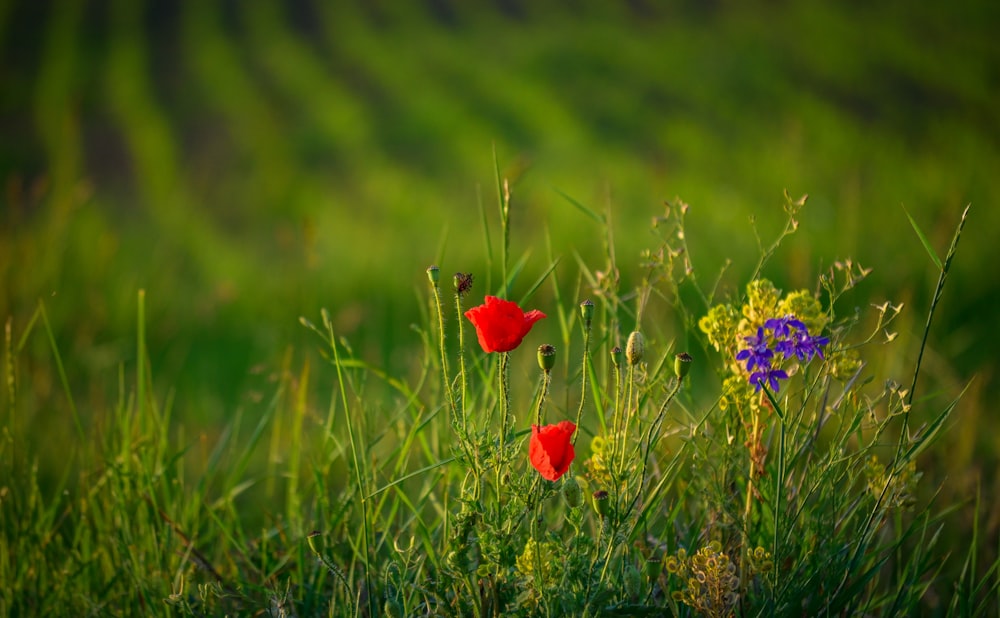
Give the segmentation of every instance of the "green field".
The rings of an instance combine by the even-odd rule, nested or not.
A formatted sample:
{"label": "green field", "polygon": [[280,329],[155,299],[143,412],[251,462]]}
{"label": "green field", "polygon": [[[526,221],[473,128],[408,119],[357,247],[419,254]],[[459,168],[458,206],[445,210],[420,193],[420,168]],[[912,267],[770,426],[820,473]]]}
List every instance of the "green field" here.
{"label": "green field", "polygon": [[[759,235],[766,244],[784,225],[784,194],[809,196],[796,231],[761,273],[783,289],[812,288],[835,261],[850,258],[873,271],[839,306],[903,303],[895,348],[872,359],[872,374],[909,384],[939,272],[907,217],[908,212],[942,258],[966,204],[973,205],[927,343],[913,424],[926,421],[967,387],[937,443],[920,457],[923,497],[953,511],[944,535],[963,557],[980,490],[982,573],[996,556],[1000,534],[997,355],[989,341],[999,312],[1000,214],[1000,46],[995,37],[1000,11],[993,3],[683,3],[578,1],[559,8],[528,2],[255,2],[119,0],[0,0],[0,315],[7,323],[3,404],[5,486],[36,465],[42,496],[87,484],[69,470],[94,456],[85,442],[108,440],[110,411],[149,406],[159,410],[164,450],[178,454],[191,479],[238,451],[261,417],[294,410],[297,424],[271,436],[270,451],[243,461],[258,481],[242,499],[248,528],[266,526],[293,506],[268,504],[287,480],[285,447],[308,454],[338,380],[300,316],[317,321],[322,307],[360,362],[418,381],[423,341],[410,325],[429,323],[425,268],[474,273],[478,296],[501,289],[495,168],[512,183],[511,262],[523,265],[512,285],[515,300],[559,262],[531,299],[531,306],[574,305],[592,292],[580,272],[605,268],[605,230],[587,211],[609,217],[623,290],[641,283],[640,254],[661,244],[650,224],[670,199],[687,202],[686,241],[703,286],[722,273],[718,297],[737,296],[757,265]],[[648,316],[663,343],[698,339],[665,304]],[[392,401],[395,392],[373,379],[365,392]],[[537,328],[554,341],[563,335],[552,319]],[[961,558],[946,570],[956,578]],[[556,299],[555,278],[567,297]]]}

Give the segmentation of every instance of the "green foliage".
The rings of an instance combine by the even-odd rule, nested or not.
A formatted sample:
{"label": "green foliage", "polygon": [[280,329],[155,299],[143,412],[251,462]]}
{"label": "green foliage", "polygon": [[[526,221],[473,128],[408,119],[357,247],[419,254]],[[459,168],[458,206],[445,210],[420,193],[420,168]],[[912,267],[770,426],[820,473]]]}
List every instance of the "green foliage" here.
{"label": "green foliage", "polygon": [[[941,541],[961,505],[944,508],[925,484],[918,456],[931,451],[955,404],[932,413],[930,422],[910,429],[912,410],[927,406],[891,379],[866,373],[866,363],[899,342],[886,334],[901,312],[891,304],[841,316],[842,301],[869,271],[846,262],[832,266],[812,292],[782,290],[762,277],[748,283],[745,294],[721,299],[701,287],[685,246],[688,205],[676,201],[656,221],[662,244],[647,254],[636,288],[626,288],[582,264],[574,288],[590,287],[593,300],[556,309],[565,338],[534,353],[527,342],[511,351],[486,354],[470,340],[462,314],[476,285],[467,274],[455,278],[454,305],[444,302],[438,269],[428,269],[427,317],[416,330],[423,344],[413,379],[387,373],[357,358],[324,309],[318,326],[303,317],[302,324],[322,340],[323,369],[316,372],[307,358],[295,372],[289,356],[256,420],[240,412],[219,436],[188,437],[171,418],[171,405],[157,401],[148,359],[145,292],[138,293],[135,377],[120,371],[119,404],[76,427],[79,439],[54,490],[43,489],[26,430],[17,379],[10,379],[4,414],[1,570],[6,614],[95,613],[209,615],[252,613],[352,616],[772,615],[970,613],[996,606],[997,558],[978,565],[975,532],[960,571],[947,565],[967,550]],[[824,357],[783,359],[789,376],[778,389],[754,388],[736,354],[769,318],[791,314],[830,340]],[[576,416],[577,457],[556,482],[542,478],[527,457],[530,426]],[[7,329],[8,375],[22,375],[19,361],[31,331],[17,338]],[[675,370],[676,340],[693,343],[690,373]],[[551,268],[545,282],[562,299],[564,284]],[[50,332],[44,304],[31,324]],[[317,379],[334,383],[332,392],[309,387]],[[63,362],[54,338],[49,337],[53,363]],[[791,230],[803,202],[787,213]],[[783,232],[763,255],[776,254]],[[943,267],[952,263],[960,230]]]}

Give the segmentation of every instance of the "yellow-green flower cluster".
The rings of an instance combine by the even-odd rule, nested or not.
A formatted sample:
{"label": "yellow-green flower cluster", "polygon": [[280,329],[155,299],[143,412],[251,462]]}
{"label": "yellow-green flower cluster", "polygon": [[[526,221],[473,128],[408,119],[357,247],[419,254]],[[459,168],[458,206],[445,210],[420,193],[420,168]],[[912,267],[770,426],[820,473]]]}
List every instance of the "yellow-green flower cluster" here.
{"label": "yellow-green flower cluster", "polygon": [[709,343],[719,352],[727,353],[728,348],[735,342],[736,330],[739,319],[739,312],[729,304],[720,304],[712,307],[706,316],[702,317],[699,322],[699,328],[707,335]]}
{"label": "yellow-green flower cluster", "polygon": [[522,553],[516,559],[517,570],[526,578],[533,578],[537,576],[543,583],[552,582],[558,577],[558,572],[561,562],[555,559],[556,553],[551,543],[547,542],[538,542],[533,538],[529,538]]}
{"label": "yellow-green flower cluster", "polygon": [[719,542],[713,541],[690,557],[682,547],[676,555],[668,557],[665,562],[665,568],[669,573],[678,577],[682,582],[682,588],[672,593],[674,600],[686,604],[704,615],[714,617],[730,616],[738,601],[740,580],[736,573],[736,566],[723,551]]}
{"label": "yellow-green flower cluster", "polygon": [[722,395],[719,402],[719,406],[721,410],[726,411],[730,406],[734,406],[739,410],[759,407],[759,397],[754,397],[754,389],[742,375],[733,375],[726,378],[723,382],[722,391]]}
{"label": "yellow-green flower cluster", "polygon": [[749,335],[753,333],[759,327],[763,326],[766,320],[782,316],[777,312],[778,303],[781,293],[768,279],[758,279],[749,283],[746,290],[747,294],[747,299],[741,310],[744,319],[740,324],[739,329]]}
{"label": "yellow-green flower cluster", "polygon": [[756,574],[762,574],[770,572],[773,568],[773,560],[771,554],[762,547],[758,547],[747,550],[747,563],[748,569],[751,575]]}
{"label": "yellow-green flower cluster", "polygon": [[807,327],[809,333],[819,335],[829,322],[829,316],[825,313],[819,300],[807,290],[798,290],[784,295],[768,279],[759,279],[748,283],[746,290],[746,300],[739,308],[728,304],[719,304],[711,307],[707,314],[699,320],[699,329],[705,333],[710,344],[726,358],[727,367],[732,374],[745,376],[746,372],[734,358],[735,354],[746,345],[746,338],[754,336],[767,320],[793,315]]}
{"label": "yellow-green flower cluster", "polygon": [[906,509],[911,508],[916,502],[916,492],[917,484],[923,473],[916,471],[916,463],[913,459],[894,476],[890,476],[886,467],[879,460],[874,454],[867,462],[866,469],[869,490],[876,500],[881,498],[885,506]]}
{"label": "yellow-green flower cluster", "polygon": [[590,479],[598,488],[610,488],[614,486],[611,469],[614,445],[621,442],[621,433],[615,434],[611,433],[606,437],[598,435],[591,440],[591,457],[584,464],[588,471]]}

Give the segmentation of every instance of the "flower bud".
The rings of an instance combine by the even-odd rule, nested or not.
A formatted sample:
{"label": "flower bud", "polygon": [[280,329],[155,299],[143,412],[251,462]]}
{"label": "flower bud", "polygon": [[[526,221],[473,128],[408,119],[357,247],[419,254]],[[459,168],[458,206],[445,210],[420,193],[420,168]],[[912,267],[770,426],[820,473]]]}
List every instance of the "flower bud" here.
{"label": "flower bud", "polygon": [[661,573],[663,568],[663,561],[659,558],[649,558],[644,565],[644,570],[647,576],[651,579],[657,579]]}
{"label": "flower bud", "polygon": [[642,361],[644,353],[644,336],[638,331],[633,331],[628,338],[626,348],[626,357],[631,365],[636,365]]}
{"label": "flower bud", "polygon": [[573,477],[564,477],[562,489],[564,499],[567,505],[574,509],[580,507],[583,503],[583,493],[578,481]]}
{"label": "flower bud", "polygon": [[594,311],[594,304],[591,300],[587,299],[580,304],[581,315],[584,325],[587,330],[590,330]]}
{"label": "flower bud", "polygon": [[602,519],[607,517],[610,511],[610,504],[608,491],[603,490],[599,490],[594,492],[592,496],[594,509]]}
{"label": "flower bud", "polygon": [[544,344],[538,347],[537,356],[538,362],[540,367],[545,373],[549,373],[555,365],[556,357],[556,348],[549,344]]}
{"label": "flower bud", "polygon": [[620,367],[621,363],[622,355],[622,350],[620,346],[615,346],[611,351],[611,355],[613,364],[616,368]]}
{"label": "flower bud", "polygon": [[383,615],[388,616],[391,618],[402,618],[405,614],[403,607],[399,600],[395,598],[387,598],[384,603],[383,608]]}
{"label": "flower bud", "polygon": [[433,286],[437,287],[439,281],[440,275],[440,271],[439,267],[435,265],[431,265],[426,271],[430,282]]}
{"label": "flower bud", "polygon": [[674,363],[674,371],[676,376],[679,380],[683,380],[688,375],[693,358],[689,353],[683,352],[675,356]]}

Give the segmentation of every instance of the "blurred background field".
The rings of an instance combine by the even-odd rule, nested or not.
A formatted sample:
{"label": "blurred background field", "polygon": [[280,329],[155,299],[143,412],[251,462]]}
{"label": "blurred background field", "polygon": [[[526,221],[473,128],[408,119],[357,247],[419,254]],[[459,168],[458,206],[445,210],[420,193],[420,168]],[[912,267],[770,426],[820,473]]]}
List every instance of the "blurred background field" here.
{"label": "blurred background field", "polygon": [[[210,433],[240,409],[255,410],[286,355],[308,355],[317,343],[297,322],[327,306],[359,357],[404,372],[419,341],[409,324],[419,321],[427,265],[487,278],[481,212],[495,220],[494,148],[502,171],[513,180],[513,254],[532,253],[516,289],[522,292],[544,271],[550,254],[563,258],[559,272],[575,278],[576,254],[593,267],[603,264],[601,229],[559,193],[612,217],[619,263],[628,284],[642,250],[658,244],[649,223],[674,196],[690,204],[687,242],[704,281],[732,259],[722,290],[737,291],[758,260],[751,216],[767,238],[782,225],[783,192],[810,196],[798,231],[764,272],[782,288],[811,287],[832,261],[849,257],[875,271],[856,292],[857,303],[905,302],[901,348],[915,351],[938,274],[905,217],[904,204],[942,256],[965,204],[974,206],[932,333],[920,393],[936,411],[972,380],[925,478],[948,483],[947,499],[971,499],[981,478],[985,496],[997,496],[997,355],[992,341],[998,310],[1000,123],[1000,7],[992,2],[568,2],[559,7],[518,0],[391,2],[260,2],[103,0],[0,1],[0,152],[0,311],[18,342],[41,300],[45,306],[83,422],[117,402],[119,368],[135,364],[136,291],[146,289],[148,347],[159,399],[172,401],[174,421]],[[74,433],[49,343],[36,322],[20,358],[15,380],[28,446],[56,475]],[[913,366],[907,358],[883,361],[888,370]],[[532,307],[544,307],[551,290],[543,286]]]}

